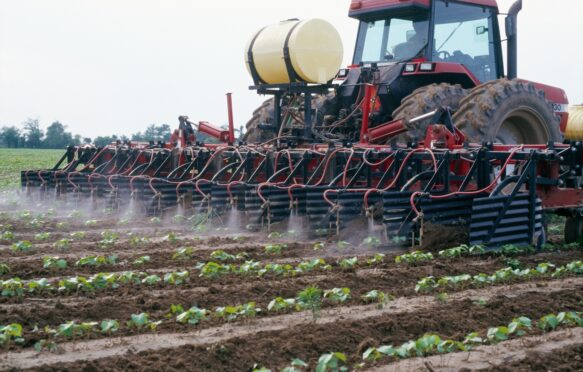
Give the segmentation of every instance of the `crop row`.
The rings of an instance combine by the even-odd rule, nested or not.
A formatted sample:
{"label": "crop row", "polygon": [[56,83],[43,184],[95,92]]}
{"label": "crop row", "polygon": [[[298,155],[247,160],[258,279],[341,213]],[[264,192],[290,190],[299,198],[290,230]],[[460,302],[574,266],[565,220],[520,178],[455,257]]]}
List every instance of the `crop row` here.
{"label": "crop row", "polygon": [[0,281],[0,286],[2,290],[1,296],[6,297],[23,297],[25,293],[38,294],[49,292],[65,293],[70,292],[92,292],[96,290],[111,289],[119,288],[122,285],[153,285],[163,282],[168,285],[177,285],[185,283],[189,277],[189,272],[186,270],[166,273],[163,277],[153,274],[149,275],[145,272],[131,271],[127,271],[120,273],[98,273],[89,277],[77,276],[67,278],[53,281],[44,278],[36,280],[26,281],[16,278]]}
{"label": "crop row", "polygon": [[[506,326],[491,327],[481,336],[479,332],[471,332],[462,341],[443,338],[436,334],[428,333],[417,339],[408,341],[398,346],[388,345],[368,348],[362,355],[362,362],[349,368],[346,354],[339,352],[325,353],[319,357],[315,370],[319,372],[334,371],[347,371],[351,369],[360,369],[365,368],[367,363],[376,362],[386,359],[390,362],[415,357],[422,357],[437,354],[445,355],[451,353],[463,351],[470,351],[477,346],[489,344],[496,344],[511,338],[524,337],[532,328],[537,328],[544,332],[560,327],[583,327],[583,313],[571,311],[545,315],[534,323],[530,318],[522,316],[514,319]],[[289,365],[283,368],[280,372],[301,372],[305,368],[310,368],[309,364],[299,359],[293,359]],[[252,372],[272,372],[266,367],[255,367]]]}
{"label": "crop row", "polygon": [[[107,230],[100,233],[101,239],[95,243],[99,248],[106,249],[111,247],[118,243],[126,243],[134,247],[150,244],[151,242],[150,238],[137,235],[133,233],[128,233],[127,239],[121,240],[120,233]],[[44,244],[51,236],[50,232],[36,233],[34,239],[36,243],[26,240],[14,241],[11,246],[11,250],[15,253],[27,253],[34,252],[36,248],[35,243]],[[86,232],[82,231],[78,231],[69,234],[69,237],[59,239],[52,244],[53,248],[63,251],[70,249],[73,242],[83,242],[86,237]],[[171,232],[161,238],[161,241],[165,242],[176,243],[185,240],[177,236],[175,232]],[[0,241],[11,242],[14,240],[14,234],[10,231],[6,231],[0,234]]]}
{"label": "crop row", "polygon": [[[458,259],[464,257],[475,257],[485,255],[497,255],[509,257],[518,255],[535,253],[536,251],[533,247],[528,246],[505,245],[494,251],[486,250],[485,246],[477,245],[461,245],[456,247],[438,251],[438,257],[445,259]],[[415,251],[413,252],[400,255],[395,258],[395,262],[399,264],[404,263],[412,265],[420,265],[435,260],[434,255],[429,252]],[[545,252],[550,252],[566,250],[581,249],[580,245],[576,243],[565,245],[564,246],[547,244],[541,250]]]}
{"label": "crop row", "polygon": [[[271,274],[283,276],[292,276],[312,271],[317,269],[324,270],[332,270],[332,265],[327,263],[323,258],[315,258],[310,260],[301,262],[296,265],[288,264],[269,263],[265,264],[257,261],[251,260],[246,261],[240,265],[223,263],[213,261],[207,262],[200,262],[195,266],[200,272],[200,277],[215,278],[231,274],[256,275],[261,277],[267,274]],[[358,257],[341,259],[336,261],[336,265],[342,269],[353,269],[364,262],[360,262]],[[378,253],[371,257],[361,260],[366,260],[366,265],[371,266],[379,265],[384,262],[385,254]]]}
{"label": "crop row", "polygon": [[[506,326],[491,327],[485,333],[485,337],[480,336],[479,332],[471,332],[462,341],[447,339],[441,339],[438,335],[432,334],[426,334],[422,337],[416,340],[408,341],[397,347],[390,345],[369,348],[363,354],[363,360],[368,361],[376,361],[385,357],[394,358],[408,358],[414,356],[425,356],[437,353],[450,353],[460,351],[470,351],[473,347],[487,343],[494,344],[507,340],[513,336],[524,336],[528,330],[533,329],[533,321],[527,317],[522,316],[514,319]],[[545,332],[550,330],[554,330],[559,326],[574,326],[583,327],[583,312],[568,311],[555,314],[549,314],[539,319],[536,323],[536,327]]]}
{"label": "crop row", "polygon": [[[164,319],[152,320],[148,313],[132,314],[125,324],[128,330],[135,329],[139,331],[149,330],[155,331],[160,324],[169,319],[182,324],[194,325],[213,319],[218,319],[229,322],[242,318],[251,318],[262,312],[261,308],[257,307],[255,301],[239,305],[218,307],[213,311],[194,306],[186,310],[182,305],[171,305]],[[346,302],[351,296],[351,290],[347,288],[334,288],[326,291],[314,286],[310,286],[298,292],[295,298],[285,299],[278,297],[272,300],[267,307],[267,312],[279,312],[290,309],[297,311],[311,310],[315,318],[320,308],[326,303],[335,304]],[[118,331],[123,323],[114,319],[106,319],[99,322],[84,322],[68,321],[54,328],[47,326],[42,329],[35,327],[32,332],[45,338],[37,347],[49,347],[51,343],[46,338],[56,339],[61,338],[73,338],[93,333],[101,333],[110,335]],[[22,324],[14,323],[0,328],[0,344],[5,345],[11,342],[19,344],[24,343]],[[377,302],[378,306],[384,306],[393,297],[377,290],[371,290],[360,297],[361,301],[365,303]]]}
{"label": "crop row", "polygon": [[[89,277],[77,276],[52,281],[45,278],[34,280],[24,281],[16,277],[5,280],[0,280],[1,295],[5,297],[23,297],[25,293],[36,294],[51,292],[63,293],[84,291],[89,292],[106,289],[115,289],[123,285],[156,285],[162,283],[169,285],[180,285],[191,279],[189,270],[168,272],[162,276],[138,271],[126,271],[119,273],[98,273]],[[288,276],[293,276],[317,270],[329,270],[333,267],[320,257],[307,261],[301,262],[296,265],[271,263],[265,264],[251,260],[246,261],[239,265],[220,263],[215,262],[199,263],[195,268],[200,271],[199,277],[210,278],[216,278],[228,274],[263,276],[269,274]],[[337,263],[343,270],[353,268],[358,262],[358,258],[340,259]],[[368,259],[367,263],[372,266],[383,262],[384,255],[378,254]],[[104,257],[90,257],[85,264],[90,261],[94,263],[101,260],[108,260]],[[59,265],[59,260],[52,260],[51,264]]]}
{"label": "crop row", "polygon": [[475,275],[464,274],[455,276],[445,276],[438,278],[431,276],[426,277],[419,280],[415,287],[415,292],[430,292],[437,289],[457,288],[472,285],[478,286],[489,285],[506,282],[512,279],[528,279],[547,276],[555,278],[567,275],[583,275],[583,261],[573,261],[565,265],[558,267],[551,263],[540,263],[535,268],[515,269],[508,267],[498,270],[491,274],[482,273]]}

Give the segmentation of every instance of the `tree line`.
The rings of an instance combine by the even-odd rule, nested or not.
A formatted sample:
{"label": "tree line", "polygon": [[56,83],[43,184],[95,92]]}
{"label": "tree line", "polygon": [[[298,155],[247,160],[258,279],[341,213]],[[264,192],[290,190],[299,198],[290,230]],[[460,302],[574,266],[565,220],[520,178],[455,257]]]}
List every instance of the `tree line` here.
{"label": "tree line", "polygon": [[39,120],[35,119],[29,119],[24,122],[20,128],[16,126],[5,126],[0,129],[0,147],[19,148],[36,148],[59,149],[64,148],[70,145],[91,144],[101,147],[118,140],[125,141],[129,140],[136,141],[169,141],[171,134],[171,127],[167,124],[158,125],[152,124],[147,127],[145,131],[132,134],[129,136],[123,135],[100,136],[93,138],[87,137],[77,134],[73,135],[72,133],[67,131],[67,127],[58,121],[53,122],[44,131],[40,125]]}

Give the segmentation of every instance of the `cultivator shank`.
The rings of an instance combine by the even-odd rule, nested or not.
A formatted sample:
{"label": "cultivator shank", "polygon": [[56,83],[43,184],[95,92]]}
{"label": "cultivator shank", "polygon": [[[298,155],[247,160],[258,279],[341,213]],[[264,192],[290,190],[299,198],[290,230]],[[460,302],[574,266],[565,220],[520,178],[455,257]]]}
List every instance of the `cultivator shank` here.
{"label": "cultivator shank", "polygon": [[567,214],[579,209],[583,198],[581,187],[583,148],[582,143],[510,146],[490,144],[467,144],[453,132],[445,139],[435,135],[449,130],[438,124],[428,130],[426,141],[412,148],[364,143],[337,145],[296,145],[282,141],[278,145],[186,144],[182,146],[151,144],[118,143],[100,149],[92,147],[71,147],[52,170],[22,171],[22,188],[28,192],[38,189],[43,197],[51,190],[60,198],[105,200],[106,209],[123,210],[132,204],[148,215],[159,215],[179,207],[185,215],[201,214],[218,217],[233,209],[244,213],[246,224],[267,228],[292,216],[304,216],[311,230],[339,231],[354,219],[365,218],[384,229],[387,239],[422,244],[424,228],[427,224],[453,226],[467,231],[469,243],[497,246],[505,244],[539,244],[545,241],[543,210]]}

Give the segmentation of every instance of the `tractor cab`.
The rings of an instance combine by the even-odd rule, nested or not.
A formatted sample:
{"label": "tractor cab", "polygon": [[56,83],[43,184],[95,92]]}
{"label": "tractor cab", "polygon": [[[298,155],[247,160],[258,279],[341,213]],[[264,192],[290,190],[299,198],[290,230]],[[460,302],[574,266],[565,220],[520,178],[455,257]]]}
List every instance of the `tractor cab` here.
{"label": "tractor cab", "polygon": [[[445,0],[383,0],[352,1],[350,16],[360,20],[359,28],[354,56],[353,64],[364,64],[375,63],[380,66],[415,60],[439,63],[450,63],[464,66],[478,82],[486,82],[504,76],[498,20],[498,9],[494,1],[484,0],[453,1]],[[434,72],[436,65],[425,63],[421,72],[430,73]]]}

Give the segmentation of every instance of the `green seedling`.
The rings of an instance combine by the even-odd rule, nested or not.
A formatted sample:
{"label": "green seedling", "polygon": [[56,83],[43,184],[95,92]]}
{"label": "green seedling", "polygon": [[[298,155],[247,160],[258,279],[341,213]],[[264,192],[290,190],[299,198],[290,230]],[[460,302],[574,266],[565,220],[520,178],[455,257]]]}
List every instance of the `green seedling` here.
{"label": "green seedling", "polygon": [[217,262],[212,262],[202,263],[195,267],[200,270],[199,276],[202,277],[214,279],[227,274],[233,271],[233,267],[231,265],[215,263]]}
{"label": "green seedling", "polygon": [[176,316],[176,321],[180,323],[187,323],[191,325],[195,325],[202,321],[206,320],[209,313],[207,310],[196,307],[191,307],[190,309],[181,313]]}
{"label": "green seedling", "polygon": [[86,220],[84,224],[87,227],[92,227],[97,225],[98,223],[98,221],[96,220]]}
{"label": "green seedling", "polygon": [[345,354],[338,352],[334,352],[330,353],[321,355],[318,361],[316,368],[316,372],[325,372],[329,371],[333,372],[344,371],[348,371],[348,367],[345,366],[347,362],[347,358]]}
{"label": "green seedling", "polygon": [[107,334],[111,335],[113,333],[117,332],[119,329],[119,322],[116,320],[103,320],[101,323],[101,332]]}
{"label": "green seedling", "polygon": [[356,257],[352,257],[354,258],[344,259],[340,260],[338,263],[341,268],[346,269],[350,269],[354,268],[357,264],[358,262],[358,258]]}
{"label": "green seedling", "polygon": [[529,318],[525,317],[520,317],[513,319],[511,323],[508,326],[508,334],[511,335],[515,334],[518,336],[523,336],[525,333],[524,329],[531,329],[532,327],[532,322]]}
{"label": "green seedling", "polygon": [[49,232],[41,232],[43,233],[39,233],[35,234],[35,238],[33,238],[37,241],[45,241],[51,238],[51,233]]}
{"label": "green seedling", "polygon": [[81,240],[85,239],[86,235],[86,233],[82,231],[78,231],[70,234],[70,237],[74,239],[75,240]]}
{"label": "green seedling", "polygon": [[51,341],[47,339],[41,339],[34,344],[34,350],[39,353],[43,351],[56,352],[59,350],[57,343],[53,341]]}
{"label": "green seedling", "polygon": [[294,358],[290,363],[290,365],[285,367],[280,371],[283,372],[301,372],[310,366],[307,363],[300,359],[296,358]]}
{"label": "green seedling", "polygon": [[559,320],[556,315],[552,314],[548,314],[550,315],[543,316],[538,322],[538,327],[544,332],[548,331],[549,330],[555,330],[556,328],[559,324]]}
{"label": "green seedling", "polygon": [[146,237],[136,236],[138,235],[132,235],[129,240],[130,245],[134,246],[135,247],[148,244],[150,243],[150,239]]}
{"label": "green seedling", "polygon": [[189,272],[187,270],[183,270],[185,271],[166,273],[164,276],[164,283],[169,284],[175,285],[179,285],[184,283],[188,280],[189,276]]}
{"label": "green seedling", "polygon": [[12,278],[4,281],[0,281],[2,289],[1,295],[4,297],[23,297],[23,284],[20,278]]}
{"label": "green seedling", "polygon": [[419,251],[415,251],[408,254],[404,254],[396,257],[394,261],[398,264],[405,263],[412,265],[417,265],[425,263],[433,260],[434,258],[431,253],[426,253]]}
{"label": "green seedling", "polygon": [[69,239],[63,238],[54,243],[54,247],[60,250],[68,250],[71,246],[71,240]]}
{"label": "green seedling", "polygon": [[296,308],[299,310],[309,310],[313,313],[313,318],[316,319],[322,304],[322,298],[323,294],[322,290],[317,287],[312,285],[299,292],[296,299]]}
{"label": "green seedling", "polygon": [[34,249],[34,248],[33,244],[29,241],[25,240],[24,241],[20,241],[16,243],[12,244],[11,248],[13,252],[28,252]]}
{"label": "green seedling", "polygon": [[172,244],[176,243],[176,242],[180,241],[180,238],[173,232],[169,232],[167,235],[162,238],[162,241],[168,242]]}
{"label": "green seedling", "polygon": [[218,250],[211,252],[210,258],[213,259],[221,261],[236,261],[244,259],[249,256],[244,252],[239,253],[235,255],[233,255],[228,253],[223,250]]}
{"label": "green seedling", "polygon": [[369,266],[373,266],[382,264],[384,261],[385,255],[381,253],[376,253],[373,258],[367,259],[367,263]]}
{"label": "green seedling", "polygon": [[370,247],[377,247],[381,245],[382,244],[379,238],[373,236],[369,236],[365,238],[364,239],[361,245],[364,245]]}
{"label": "green seedling", "polygon": [[508,339],[510,333],[508,327],[501,326],[503,327],[493,327],[488,329],[487,334],[487,339],[492,343],[497,343],[501,341],[504,341]]}
{"label": "green seedling", "polygon": [[50,282],[45,278],[40,278],[42,279],[35,280],[28,282],[27,286],[30,293],[41,293],[46,290],[52,290],[53,288]]}
{"label": "green seedling", "polygon": [[449,295],[447,293],[443,292],[438,294],[435,296],[437,302],[444,304],[447,303],[449,299]]}
{"label": "green seedling", "polygon": [[151,257],[148,255],[144,255],[146,256],[142,256],[133,261],[133,265],[144,265],[151,262]]}
{"label": "green seedling", "polygon": [[67,261],[61,258],[57,257],[46,256],[44,257],[43,258],[43,268],[50,269],[63,269],[67,268]]}
{"label": "green seedling", "polygon": [[118,240],[119,238],[119,234],[114,232],[108,231],[103,231],[101,234],[102,240],[100,240],[98,244],[102,248],[106,248],[110,247],[115,244]]}
{"label": "green seedling", "polygon": [[324,249],[326,245],[325,242],[318,242],[314,244],[313,247],[314,250],[319,250]]}
{"label": "green seedling", "polygon": [[269,244],[265,246],[265,253],[274,255],[278,255],[281,254],[283,249],[287,247],[287,245],[283,244]]}
{"label": "green seedling", "polygon": [[57,329],[57,336],[69,337],[73,338],[77,336],[81,336],[85,334],[93,331],[98,324],[97,322],[88,322],[76,323],[75,321],[71,321],[60,325]]}
{"label": "green seedling", "polygon": [[155,331],[158,325],[162,323],[161,321],[152,322],[149,318],[149,313],[140,313],[138,314],[132,314],[130,319],[127,323],[128,328],[136,328],[137,330],[141,330],[146,327],[150,328],[150,330]]}
{"label": "green seedling", "polygon": [[351,292],[349,288],[332,288],[334,289],[324,291],[323,297],[327,299],[328,299],[334,303],[342,303],[346,301],[350,298],[350,292]]}
{"label": "green seedling", "polygon": [[4,263],[0,263],[0,275],[4,275],[9,273],[11,271],[9,266],[8,265]]}
{"label": "green seedling", "polygon": [[189,247],[180,247],[182,248],[178,248],[172,257],[172,259],[177,260],[186,260],[191,259],[194,253],[193,248]]}
{"label": "green seedling", "polygon": [[5,241],[9,242],[15,239],[14,233],[11,231],[3,231],[0,235],[0,241]]}
{"label": "green seedling", "polygon": [[248,318],[254,317],[262,310],[259,308],[257,308],[255,302],[250,302],[245,304],[236,306],[232,306],[220,307],[215,310],[215,316],[222,318],[228,321],[233,321],[239,317],[243,317]]}
{"label": "green seedling", "polygon": [[394,300],[394,296],[391,295],[387,293],[377,290],[372,290],[363,295],[362,298],[366,303],[377,303],[379,308],[383,308],[387,303],[393,300]]}
{"label": "green seedling", "polygon": [[11,342],[20,343],[24,343],[24,339],[22,338],[23,328],[21,324],[14,323],[4,326],[0,326],[0,344],[4,346],[10,344]]}
{"label": "green seedling", "polygon": [[277,312],[286,310],[290,309],[294,307],[296,303],[296,299],[292,298],[285,299],[281,297],[278,297],[274,299],[268,304],[267,310],[270,311],[275,311]]}
{"label": "green seedling", "polygon": [[147,276],[143,279],[142,280],[142,284],[153,285],[154,285],[161,282],[163,280],[157,275],[153,274]]}

